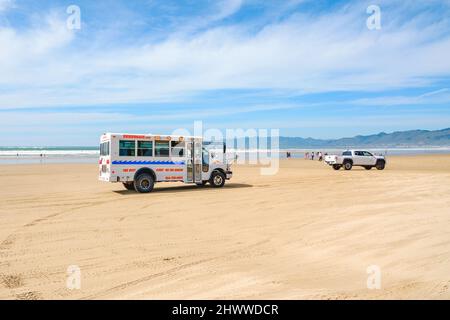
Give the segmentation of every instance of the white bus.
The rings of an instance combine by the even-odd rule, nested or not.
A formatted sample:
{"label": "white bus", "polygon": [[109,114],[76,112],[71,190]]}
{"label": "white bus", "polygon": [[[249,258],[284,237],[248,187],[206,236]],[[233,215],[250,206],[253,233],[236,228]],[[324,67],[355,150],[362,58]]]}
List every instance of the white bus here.
{"label": "white bus", "polygon": [[106,133],[101,136],[100,143],[99,176],[99,180],[114,183],[120,182],[129,190],[134,190],[141,193],[152,192],[155,182],[173,182],[180,181],[186,183],[194,183],[198,185],[204,185],[209,182],[214,187],[224,187],[225,181],[232,177],[232,172],[226,158],[226,143],[212,143],[204,142],[202,137],[163,135]]}

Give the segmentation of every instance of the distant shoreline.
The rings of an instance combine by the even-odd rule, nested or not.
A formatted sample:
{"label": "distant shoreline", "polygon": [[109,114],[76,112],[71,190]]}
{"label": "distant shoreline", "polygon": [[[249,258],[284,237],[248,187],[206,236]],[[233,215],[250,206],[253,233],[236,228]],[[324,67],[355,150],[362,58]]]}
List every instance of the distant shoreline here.
{"label": "distant shoreline", "polygon": [[[5,164],[41,164],[60,163],[90,163],[94,164],[98,161],[99,152],[97,148],[87,147],[78,147],[72,150],[70,147],[34,148],[9,148],[0,147],[0,165]],[[411,155],[444,154],[450,154],[450,147],[432,147],[424,148],[420,147],[402,148],[380,148],[356,147],[356,149],[368,150],[377,154],[381,154],[389,156],[400,155]],[[277,154],[280,159],[286,158],[286,153],[290,151],[292,158],[304,158],[305,152],[316,152],[320,151],[324,153],[337,154],[348,148],[337,148],[294,148],[278,149],[271,152]],[[250,154],[254,154],[256,150],[234,150],[230,148],[226,151],[231,154],[236,154],[240,157]],[[260,153],[268,153],[268,150],[259,150]]]}

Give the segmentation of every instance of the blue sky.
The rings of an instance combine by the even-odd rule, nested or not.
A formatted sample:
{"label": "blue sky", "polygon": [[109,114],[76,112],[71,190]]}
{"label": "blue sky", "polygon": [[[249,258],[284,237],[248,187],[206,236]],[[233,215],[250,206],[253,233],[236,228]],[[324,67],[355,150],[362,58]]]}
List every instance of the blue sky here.
{"label": "blue sky", "polygon": [[[205,128],[279,128],[282,135],[322,138],[330,138],[413,129],[438,129],[450,126],[450,0],[370,1],[274,0],[162,1],[150,0],[58,1],[0,0],[0,145],[95,145],[101,133],[106,131],[168,133],[177,128],[191,129],[195,120],[202,120]],[[381,7],[381,30],[369,30],[366,25],[368,6],[373,4]],[[67,29],[68,5],[77,5],[81,11],[81,30]]]}

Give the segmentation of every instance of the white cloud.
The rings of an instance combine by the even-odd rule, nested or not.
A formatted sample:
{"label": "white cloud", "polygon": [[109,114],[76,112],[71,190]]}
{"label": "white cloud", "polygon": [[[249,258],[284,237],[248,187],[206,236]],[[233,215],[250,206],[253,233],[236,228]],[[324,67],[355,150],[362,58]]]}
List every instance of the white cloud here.
{"label": "white cloud", "polygon": [[0,13],[14,7],[14,0],[0,0]]}
{"label": "white cloud", "polygon": [[[421,19],[404,22],[402,8],[390,12],[392,20],[379,31],[369,31],[365,26],[365,8],[356,5],[318,15],[295,14],[267,25],[258,31],[251,31],[246,23],[212,27],[196,32],[176,32],[163,41],[156,43],[129,45],[113,44],[107,49],[95,47],[95,37],[101,34],[75,34],[67,30],[63,19],[52,16],[41,26],[27,31],[0,28],[0,86],[13,89],[0,91],[0,108],[13,108],[43,106],[84,105],[181,100],[209,90],[234,89],[264,89],[291,92],[327,92],[339,90],[370,91],[429,85],[437,77],[450,76],[450,60],[446,57],[450,49],[450,38],[446,33],[449,23],[448,18],[433,19],[432,13],[422,13]],[[222,19],[235,13],[241,7],[241,1],[224,2],[207,20]],[[77,47],[77,37],[91,37],[92,46]],[[423,27],[423,21],[430,21],[427,27]],[[192,23],[185,27],[191,31]]]}
{"label": "white cloud", "polygon": [[219,12],[214,15],[213,16],[214,20],[221,20],[230,16],[236,13],[241,8],[243,0],[226,0],[224,1],[219,1],[218,4],[218,11]]}
{"label": "white cloud", "polygon": [[38,26],[34,25],[28,30],[20,32],[10,27],[0,27],[0,41],[1,67],[11,66],[11,62],[25,63],[36,58],[37,56],[47,58],[49,53],[68,44],[73,37],[73,33],[69,31],[66,27],[65,21],[54,14],[50,14],[42,18],[42,23]]}

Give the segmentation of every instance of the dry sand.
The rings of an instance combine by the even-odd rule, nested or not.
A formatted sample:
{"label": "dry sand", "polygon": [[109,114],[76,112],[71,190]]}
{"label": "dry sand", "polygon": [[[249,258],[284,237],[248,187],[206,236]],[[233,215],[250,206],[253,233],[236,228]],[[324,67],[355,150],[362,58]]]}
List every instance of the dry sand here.
{"label": "dry sand", "polygon": [[[257,166],[234,166],[235,177],[222,189],[203,188],[177,184],[158,184],[153,194],[138,194],[124,190],[121,184],[108,184],[97,181],[97,166],[64,164],[0,166],[0,299],[151,299],[170,298],[189,299],[244,298],[267,299],[320,299],[413,298],[450,299],[450,155],[391,157],[385,171],[358,169],[337,172],[322,163],[304,160],[283,160],[278,176],[261,176]],[[68,265],[78,265],[81,269],[81,290],[69,290],[66,286]],[[381,289],[367,289],[367,266],[378,265],[381,271]]]}

